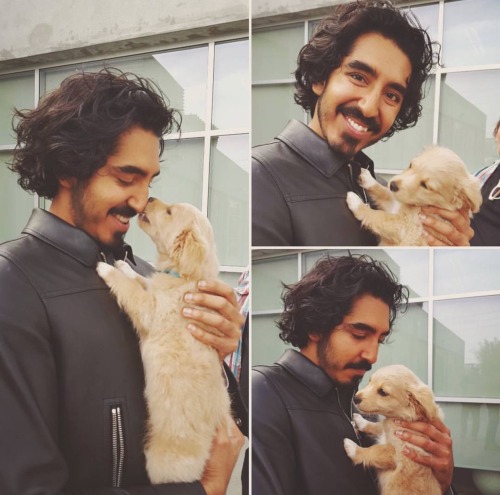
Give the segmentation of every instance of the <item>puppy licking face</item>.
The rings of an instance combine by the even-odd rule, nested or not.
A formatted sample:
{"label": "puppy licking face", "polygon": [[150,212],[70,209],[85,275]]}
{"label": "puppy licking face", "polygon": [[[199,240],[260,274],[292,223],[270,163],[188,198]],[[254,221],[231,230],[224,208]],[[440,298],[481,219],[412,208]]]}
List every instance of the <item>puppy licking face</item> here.
{"label": "puppy licking face", "polygon": [[423,420],[427,421],[441,417],[441,411],[434,401],[434,397],[430,388],[426,385],[409,369],[401,365],[392,365],[377,370],[371,377],[368,385],[356,394],[354,401],[360,411],[370,414],[380,414],[387,418],[399,418],[409,421]]}
{"label": "puppy licking face", "polygon": [[448,148],[432,146],[412,160],[408,169],[390,180],[389,187],[397,201],[404,204],[419,206],[431,205],[451,210],[455,210],[466,207],[474,213],[478,211],[482,201],[477,179],[470,174],[460,157]]}
{"label": "puppy licking face", "polygon": [[185,278],[195,280],[203,278],[214,278],[218,272],[218,262],[215,250],[213,231],[208,219],[196,208],[192,205],[183,203],[171,204],[166,204],[155,198],[150,198],[144,210],[139,216],[138,225],[152,239],[156,246],[158,254],[157,266],[159,270],[174,270]]}

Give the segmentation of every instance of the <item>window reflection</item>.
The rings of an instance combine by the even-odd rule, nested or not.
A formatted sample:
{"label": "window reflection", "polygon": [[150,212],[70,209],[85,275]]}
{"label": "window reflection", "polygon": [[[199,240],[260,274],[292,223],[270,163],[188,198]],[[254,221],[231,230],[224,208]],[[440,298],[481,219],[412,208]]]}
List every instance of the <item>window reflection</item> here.
{"label": "window reflection", "polygon": [[458,0],[460,1],[445,1],[444,8],[443,62],[446,67],[498,63],[498,47],[500,43],[500,32],[498,28],[498,20],[500,16],[500,2],[496,0]]}
{"label": "window reflection", "polygon": [[498,329],[498,324],[500,316],[500,296],[490,296],[465,299],[438,301],[434,302],[434,389],[437,395],[448,397],[475,397],[500,398],[500,376],[498,372],[498,363],[500,363],[500,343]]}
{"label": "window reflection", "polygon": [[498,158],[492,133],[495,125],[500,115],[498,106],[491,103],[500,100],[500,70],[488,70],[484,71],[447,74],[442,78],[439,136],[439,144],[452,148],[465,162],[471,172],[476,172],[484,166],[489,165]]}
{"label": "window reflection", "polygon": [[248,40],[234,42],[217,44],[215,50],[214,82],[212,128],[216,129],[239,128],[249,128],[249,44]]}
{"label": "window reflection", "polygon": [[239,265],[238,261],[246,260],[248,251],[249,240],[248,221],[249,142],[248,134],[212,137],[211,152],[209,203],[208,214],[214,230],[220,263],[224,265]]}

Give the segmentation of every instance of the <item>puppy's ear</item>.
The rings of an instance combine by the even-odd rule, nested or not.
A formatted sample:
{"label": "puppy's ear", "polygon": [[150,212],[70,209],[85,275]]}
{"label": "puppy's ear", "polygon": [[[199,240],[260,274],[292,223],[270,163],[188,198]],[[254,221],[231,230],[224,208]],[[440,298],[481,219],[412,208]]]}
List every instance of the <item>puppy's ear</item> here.
{"label": "puppy's ear", "polygon": [[460,180],[457,192],[457,201],[461,206],[465,206],[469,208],[473,214],[478,212],[482,203],[482,197],[481,193],[479,180],[475,177],[469,174],[467,176]]}
{"label": "puppy's ear", "polygon": [[174,241],[172,256],[176,263],[177,268],[181,276],[188,279],[200,280],[203,270],[203,266],[207,253],[208,247],[197,225],[193,224],[180,232]]}
{"label": "puppy's ear", "polygon": [[428,421],[439,417],[439,409],[434,400],[434,396],[431,390],[426,385],[418,385],[410,388],[408,392],[408,397],[409,403],[415,412],[415,419]]}

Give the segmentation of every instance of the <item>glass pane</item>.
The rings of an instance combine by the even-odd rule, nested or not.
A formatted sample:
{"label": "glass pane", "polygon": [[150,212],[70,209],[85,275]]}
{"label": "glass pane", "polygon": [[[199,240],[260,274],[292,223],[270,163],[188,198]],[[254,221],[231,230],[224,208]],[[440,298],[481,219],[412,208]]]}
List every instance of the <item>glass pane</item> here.
{"label": "glass pane", "polygon": [[[444,11],[443,60],[445,67],[498,63],[498,47],[500,43],[500,31],[498,27],[498,20],[500,16],[500,2],[496,0],[462,0],[458,1],[445,2]],[[491,101],[495,101],[492,97]]]}
{"label": "glass pane", "polygon": [[0,201],[0,210],[2,213],[0,216],[0,242],[2,242],[18,237],[28,221],[34,206],[34,197],[22,189],[17,183],[18,175],[12,172],[7,168],[7,164],[12,161],[12,154],[8,152],[0,152],[0,182],[1,186]]}
{"label": "glass pane", "polygon": [[300,23],[271,29],[273,30],[261,30],[252,32],[252,76],[254,82],[278,79],[294,79],[293,73],[296,68],[297,55],[304,44],[304,24]]}
{"label": "glass pane", "polygon": [[33,72],[18,74],[10,76],[4,76],[0,77],[0,145],[16,144],[16,140],[12,128],[13,109],[16,108],[20,110],[32,109],[34,106],[34,93],[35,89]]}
{"label": "glass pane", "polygon": [[41,94],[58,87],[63,79],[77,70],[96,71],[103,67],[115,67],[126,72],[131,72],[150,79],[157,83],[168,98],[172,107],[177,109],[182,114],[182,131],[184,132],[204,130],[206,117],[207,77],[208,69],[208,46],[192,48],[136,57],[120,58],[86,64],[82,64],[41,71]]}
{"label": "glass pane", "polygon": [[214,81],[212,129],[249,128],[249,106],[250,102],[249,87],[249,44],[248,40],[216,44],[215,49]]}
{"label": "glass pane", "polygon": [[[185,139],[177,141],[165,141],[165,150],[162,156],[161,175],[153,182],[150,195],[156,197],[165,202],[171,203],[184,202],[192,204],[201,209],[203,166],[203,139]],[[134,248],[134,253],[149,261],[154,262],[156,258],[156,250],[152,242],[146,234],[133,222],[125,240]]]}
{"label": "glass pane", "polygon": [[366,374],[362,382],[362,386],[367,384],[370,376],[373,372],[382,367],[392,364],[403,364],[412,370],[422,381],[427,382],[428,376],[428,319],[427,304],[410,304],[407,312],[396,319],[391,335],[387,343],[380,346],[377,362],[373,367],[372,371]]}
{"label": "glass pane", "polygon": [[249,224],[249,140],[248,135],[241,135],[221,136],[212,138],[208,214],[214,230],[219,261],[222,265],[243,266],[248,265]]}
{"label": "glass pane", "polygon": [[279,316],[262,316],[252,316],[252,366],[259,365],[269,365],[277,361],[286,349],[293,347],[285,343],[279,337],[279,330],[274,322]]}
{"label": "glass pane", "polygon": [[[328,253],[332,256],[344,256],[350,254],[357,255],[366,254],[377,260],[384,262],[394,274],[399,282],[407,286],[410,291],[410,297],[425,297],[428,293],[428,251],[420,249],[403,249],[367,250],[351,249],[349,250],[329,250]],[[313,264],[320,258],[325,255],[326,251],[316,251],[309,253],[305,253],[303,267],[305,273],[312,268]]]}
{"label": "glass pane", "polygon": [[252,311],[275,310],[281,313],[283,307],[281,299],[282,287],[282,282],[286,284],[295,283],[298,279],[298,260],[297,256],[290,256],[260,261],[254,261],[252,267]]}
{"label": "glass pane", "polygon": [[498,273],[500,253],[498,250],[488,249],[483,250],[467,249],[453,249],[435,250],[435,264],[434,287],[435,295],[460,294],[477,291],[500,290],[500,280],[497,274]]}
{"label": "glass pane", "polygon": [[436,394],[447,397],[477,397],[500,398],[500,376],[498,372],[498,363],[500,363],[500,342],[498,328],[498,323],[500,319],[500,296],[490,296],[434,302],[434,389]]}
{"label": "glass pane", "polygon": [[412,158],[417,155],[427,146],[432,143],[434,113],[435,99],[434,95],[435,89],[435,78],[433,75],[427,82],[425,93],[426,95],[422,102],[422,114],[415,127],[408,128],[395,134],[387,141],[381,141],[365,149],[364,152],[374,161],[376,171],[380,169],[392,169],[398,171],[407,168]]}
{"label": "glass pane", "polygon": [[[500,404],[471,404],[463,403],[459,404],[447,403],[441,403],[440,405],[445,415],[445,423],[452,432],[454,461],[456,467],[464,467],[481,470],[471,475],[478,491],[468,492],[459,493],[500,494]],[[493,470],[489,472],[485,470]]]}
{"label": "glass pane", "polygon": [[413,6],[408,9],[404,9],[412,12],[418,20],[422,28],[427,31],[432,41],[437,41],[438,37],[438,23],[439,7],[437,3],[436,4],[417,6]]}
{"label": "glass pane", "polygon": [[492,103],[500,100],[500,70],[489,70],[485,71],[456,73],[444,75],[442,80],[440,114],[439,143],[453,149],[466,163],[470,171],[474,173],[484,166],[489,165],[498,158],[496,147],[492,134],[499,117],[498,106]]}
{"label": "glass pane", "polygon": [[270,142],[282,131],[289,119],[296,119],[303,122],[304,114],[303,109],[295,103],[293,97],[295,87],[291,84],[274,85],[254,86],[252,90],[252,146]]}

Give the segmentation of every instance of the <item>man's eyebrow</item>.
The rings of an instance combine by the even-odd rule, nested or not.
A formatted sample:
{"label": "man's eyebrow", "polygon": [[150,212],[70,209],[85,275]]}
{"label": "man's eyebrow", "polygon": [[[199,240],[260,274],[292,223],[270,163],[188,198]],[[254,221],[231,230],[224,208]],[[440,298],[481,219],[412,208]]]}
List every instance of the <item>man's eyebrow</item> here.
{"label": "man's eyebrow", "polygon": [[[148,174],[142,169],[136,166],[132,165],[124,165],[122,166],[115,166],[115,169],[122,173],[141,176],[142,177],[146,177]],[[153,175],[153,177],[157,177],[160,173],[160,171],[159,171]]]}
{"label": "man's eyebrow", "polygon": [[[371,66],[362,61],[358,60],[352,60],[346,64],[349,68],[362,71],[373,76],[377,76],[377,71]],[[407,92],[407,88],[399,83],[394,82],[389,84],[389,86],[400,93],[404,96]]]}
{"label": "man's eyebrow", "polygon": [[[371,326],[367,324],[360,322],[357,322],[353,323],[349,323],[348,326],[354,329],[365,331],[369,333],[373,334],[377,333],[377,330]],[[389,336],[390,332],[388,329],[387,331],[381,334],[382,337],[386,337]]]}

